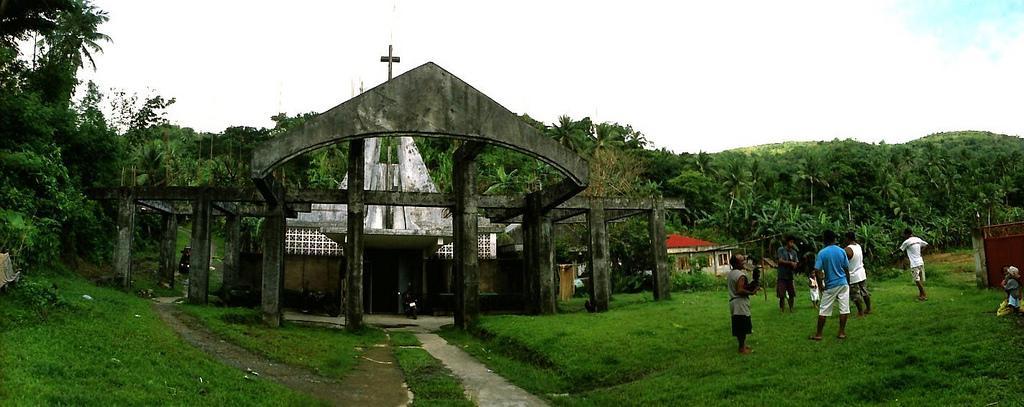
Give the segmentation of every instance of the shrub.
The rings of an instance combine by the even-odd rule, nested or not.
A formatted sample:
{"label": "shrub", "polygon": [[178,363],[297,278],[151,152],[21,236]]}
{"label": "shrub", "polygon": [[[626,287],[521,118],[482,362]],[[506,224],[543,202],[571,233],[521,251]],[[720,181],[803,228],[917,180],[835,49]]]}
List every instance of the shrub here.
{"label": "shrub", "polygon": [[73,304],[65,299],[60,293],[57,285],[46,281],[33,280],[32,277],[23,276],[19,283],[9,286],[3,302],[0,302],[0,328],[34,324],[45,321],[54,313],[61,310],[71,309]]}
{"label": "shrub", "polygon": [[674,273],[671,275],[672,291],[706,291],[719,289],[725,285],[721,280],[709,273],[698,272],[696,273]]}
{"label": "shrub", "polygon": [[617,293],[621,292],[626,293],[634,293],[646,290],[650,290],[652,286],[651,276],[641,272],[641,273],[625,275],[621,273],[613,273],[613,291]]}

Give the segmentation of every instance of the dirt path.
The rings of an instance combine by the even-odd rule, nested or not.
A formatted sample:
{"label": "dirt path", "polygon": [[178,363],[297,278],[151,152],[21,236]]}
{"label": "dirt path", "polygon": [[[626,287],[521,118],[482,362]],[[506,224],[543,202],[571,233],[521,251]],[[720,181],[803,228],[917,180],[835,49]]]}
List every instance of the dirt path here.
{"label": "dirt path", "polygon": [[195,318],[183,313],[172,304],[158,302],[154,306],[163,321],[189,343],[207,353],[220,362],[246,372],[255,371],[260,375],[246,374],[259,380],[269,379],[297,391],[302,392],[335,405],[350,406],[403,406],[411,403],[411,394],[404,382],[404,377],[389,347],[372,347],[366,350],[357,366],[341,381],[322,377],[306,369],[275,362],[267,358],[225,341],[203,328]]}
{"label": "dirt path", "polygon": [[544,401],[516,386],[497,374],[492,372],[474,358],[460,349],[447,343],[444,339],[434,333],[417,333],[416,336],[422,344],[423,349],[439,360],[460,379],[472,401],[481,406],[547,406]]}

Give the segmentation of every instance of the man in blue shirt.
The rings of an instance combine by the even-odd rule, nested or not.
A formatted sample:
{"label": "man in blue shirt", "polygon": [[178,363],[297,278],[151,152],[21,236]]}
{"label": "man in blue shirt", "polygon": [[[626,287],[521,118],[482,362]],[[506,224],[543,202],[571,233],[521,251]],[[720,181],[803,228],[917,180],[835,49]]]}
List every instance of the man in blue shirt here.
{"label": "man in blue shirt", "polygon": [[836,245],[836,235],[834,231],[826,230],[823,235],[825,247],[818,252],[815,263],[814,271],[818,278],[824,281],[824,289],[821,298],[816,334],[809,339],[818,341],[822,340],[822,333],[827,317],[832,315],[833,305],[838,305],[840,316],[838,339],[846,339],[845,328],[850,310],[849,306],[848,259],[845,250]]}

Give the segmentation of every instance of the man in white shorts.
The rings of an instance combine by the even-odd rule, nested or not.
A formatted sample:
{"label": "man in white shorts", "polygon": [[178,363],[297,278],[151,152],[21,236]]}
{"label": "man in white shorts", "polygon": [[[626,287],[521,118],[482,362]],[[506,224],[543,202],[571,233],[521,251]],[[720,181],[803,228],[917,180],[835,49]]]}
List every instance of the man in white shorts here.
{"label": "man in white shorts", "polygon": [[847,273],[849,262],[845,250],[836,245],[836,233],[830,230],[826,230],[823,236],[826,247],[820,250],[817,255],[814,268],[814,272],[824,281],[824,291],[822,292],[816,334],[809,339],[820,341],[827,317],[832,315],[834,306],[839,308],[840,322],[837,338],[842,339],[846,338],[845,330],[850,310],[849,303],[849,288]]}
{"label": "man in white shorts", "polygon": [[928,243],[918,237],[914,236],[910,228],[905,228],[904,233],[905,241],[900,245],[900,250],[906,252],[910,264],[910,268],[913,280],[919,289],[919,294],[918,301],[927,301],[927,297],[924,286],[925,279],[924,263],[922,253],[923,248],[927,247]]}

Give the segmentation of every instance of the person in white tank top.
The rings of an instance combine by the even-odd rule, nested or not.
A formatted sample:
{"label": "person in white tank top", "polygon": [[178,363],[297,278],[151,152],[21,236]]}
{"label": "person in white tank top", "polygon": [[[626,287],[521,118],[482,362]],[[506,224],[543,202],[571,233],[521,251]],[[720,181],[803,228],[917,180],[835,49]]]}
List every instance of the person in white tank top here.
{"label": "person in white tank top", "polygon": [[848,276],[850,287],[850,295],[857,308],[858,312],[857,317],[862,317],[872,312],[870,297],[866,282],[867,278],[863,257],[863,250],[860,244],[856,240],[856,236],[854,232],[847,232],[845,235],[845,251],[849,260]]}

